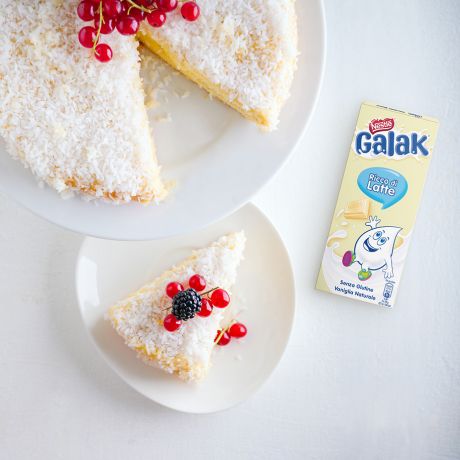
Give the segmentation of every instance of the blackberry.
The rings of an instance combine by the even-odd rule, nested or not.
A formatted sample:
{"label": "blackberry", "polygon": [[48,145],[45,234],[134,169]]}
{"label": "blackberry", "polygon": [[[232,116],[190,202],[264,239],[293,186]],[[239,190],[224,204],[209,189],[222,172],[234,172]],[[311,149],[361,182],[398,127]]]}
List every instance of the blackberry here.
{"label": "blackberry", "polygon": [[173,298],[172,307],[172,314],[178,319],[186,321],[194,317],[196,313],[201,310],[202,303],[200,295],[193,289],[190,288],[186,290],[178,292]]}

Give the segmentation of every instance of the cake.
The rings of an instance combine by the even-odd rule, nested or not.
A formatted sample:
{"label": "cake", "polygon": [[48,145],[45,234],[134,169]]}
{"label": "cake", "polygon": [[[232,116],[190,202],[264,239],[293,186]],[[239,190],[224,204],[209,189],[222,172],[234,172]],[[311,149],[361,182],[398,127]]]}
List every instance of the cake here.
{"label": "cake", "polygon": [[[297,30],[294,0],[205,0],[199,8],[196,3],[188,1],[178,6],[177,0],[160,0],[141,2],[110,2],[112,12],[103,18],[108,4],[91,1],[37,0],[18,2],[0,0],[0,135],[5,139],[8,152],[23,163],[42,183],[46,183],[64,196],[76,191],[90,198],[101,198],[118,203],[136,201],[146,203],[161,200],[168,194],[161,178],[149,127],[140,72],[137,36],[146,46],[187,77],[255,123],[267,130],[276,128],[282,106],[288,97],[297,61]],[[143,20],[153,14],[162,15],[162,25],[154,28],[151,20]],[[187,6],[200,11],[192,20],[183,14]],[[167,16],[159,6],[167,3],[172,6]],[[89,30],[84,40],[80,34],[84,29]],[[104,49],[104,55],[97,53],[99,46]]]}
{"label": "cake", "polygon": [[164,27],[154,28],[144,21],[137,36],[150,49],[187,77],[258,125],[268,130],[276,128],[282,106],[288,97],[297,61],[297,27],[294,0],[205,0],[200,3],[201,13],[198,21],[190,22],[182,20],[179,8],[169,14]]}
{"label": "cake", "polygon": [[23,2],[0,1],[0,129],[0,135],[4,137],[8,152],[32,171],[39,180],[48,184],[62,194],[76,190],[91,198],[103,198],[117,202],[162,200],[166,194],[155,155],[154,145],[150,133],[139,71],[138,43],[134,37],[125,37],[115,33],[110,36],[112,45],[117,51],[110,63],[102,63],[93,58],[90,51],[79,46],[77,34],[82,22],[76,15],[76,2],[67,0],[30,0]]}
{"label": "cake", "polygon": [[[153,280],[125,299],[110,307],[107,316],[117,332],[124,340],[127,346],[134,350],[145,363],[156,366],[187,381],[196,381],[202,379],[207,373],[211,364],[211,356],[215,345],[216,333],[223,325],[224,311],[220,308],[214,308],[211,314],[206,317],[196,316],[183,322],[179,329],[172,332],[165,329],[164,322],[171,304],[171,298],[166,295],[166,287],[172,282],[177,282],[185,286],[192,275],[199,274],[206,280],[207,289],[218,287],[230,292],[237,275],[237,269],[242,259],[245,245],[245,236],[242,231],[223,236],[209,246],[193,251],[191,256]],[[235,308],[232,302],[228,308]]]}

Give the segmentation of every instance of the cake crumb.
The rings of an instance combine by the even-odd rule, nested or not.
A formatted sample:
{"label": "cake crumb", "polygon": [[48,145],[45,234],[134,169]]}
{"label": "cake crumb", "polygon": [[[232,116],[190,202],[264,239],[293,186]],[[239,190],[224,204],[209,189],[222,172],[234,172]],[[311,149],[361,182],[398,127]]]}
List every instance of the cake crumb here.
{"label": "cake crumb", "polygon": [[155,116],[155,121],[160,122],[171,122],[172,120],[171,114],[169,113],[162,113],[164,114],[159,114]]}

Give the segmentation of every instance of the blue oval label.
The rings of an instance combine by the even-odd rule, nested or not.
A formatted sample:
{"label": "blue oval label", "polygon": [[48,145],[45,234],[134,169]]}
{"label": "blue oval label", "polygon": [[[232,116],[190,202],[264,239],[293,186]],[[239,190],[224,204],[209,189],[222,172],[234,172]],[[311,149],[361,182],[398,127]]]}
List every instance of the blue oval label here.
{"label": "blue oval label", "polygon": [[376,167],[363,170],[359,175],[357,182],[360,189],[363,193],[372,199],[382,204],[382,209],[389,208],[401,200],[407,192],[408,188],[408,184],[405,178],[398,172],[388,168]]}

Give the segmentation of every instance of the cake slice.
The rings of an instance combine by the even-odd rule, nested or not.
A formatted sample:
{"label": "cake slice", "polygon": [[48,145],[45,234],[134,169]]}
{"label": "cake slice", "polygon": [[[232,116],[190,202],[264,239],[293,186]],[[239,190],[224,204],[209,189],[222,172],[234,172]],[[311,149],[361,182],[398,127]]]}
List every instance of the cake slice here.
{"label": "cake slice", "polygon": [[79,46],[77,35],[82,24],[76,13],[76,3],[72,1],[54,0],[42,0],[14,1],[0,0],[0,134],[6,141],[9,153],[19,160],[41,180],[60,192],[77,191],[94,198],[104,198],[118,202],[162,200],[166,193],[162,182],[149,129],[139,71],[138,42],[132,37],[125,37],[115,33],[110,38],[116,53],[110,63],[100,63],[91,55],[91,51]]}
{"label": "cake slice", "polygon": [[232,107],[248,118],[266,129],[271,130],[276,127],[282,105],[288,97],[297,59],[297,30],[294,0],[206,0],[199,3],[201,10],[200,18],[193,22],[183,21],[179,8],[168,14],[166,24],[160,28],[153,28],[146,21],[142,24],[138,36],[145,45],[179,71],[213,95]]}
{"label": "cake slice", "polygon": [[[214,307],[212,314],[206,318],[198,316],[183,322],[180,328],[173,332],[169,332],[164,327],[163,322],[173,301],[164,292],[169,282],[179,282],[186,287],[191,275],[200,274],[206,281],[208,290],[217,287],[230,291],[236,279],[237,269],[242,259],[245,245],[245,236],[243,231],[223,236],[208,247],[193,251],[191,256],[178,265],[174,266],[127,298],[111,307],[107,315],[115,329],[129,347],[137,352],[139,357],[149,364],[158,366],[167,372],[175,374],[182,379],[187,381],[200,380],[205,376],[209,368],[216,333],[224,318],[223,309]],[[231,303],[226,310],[233,307]]]}

